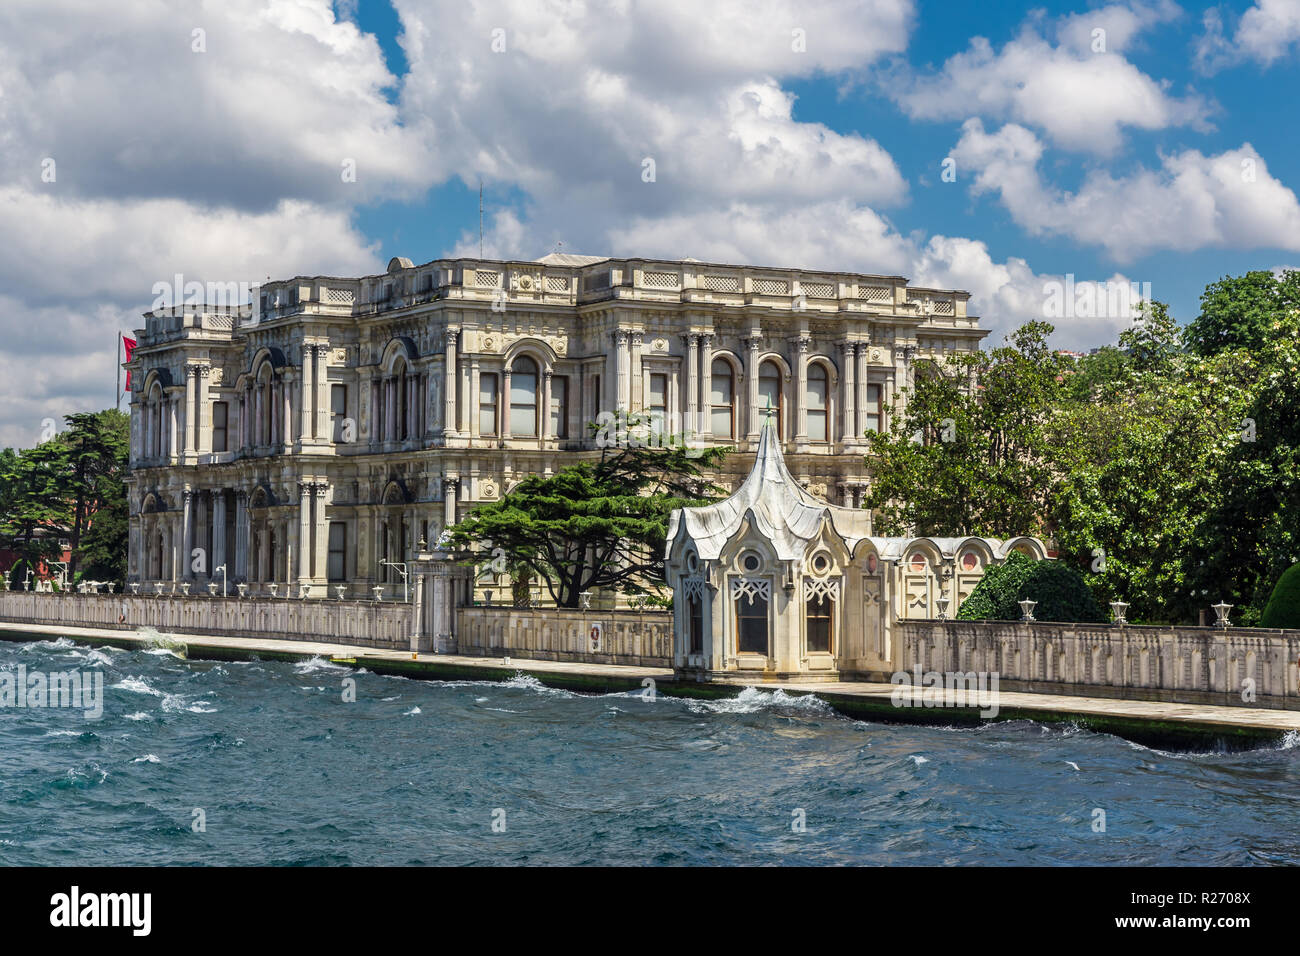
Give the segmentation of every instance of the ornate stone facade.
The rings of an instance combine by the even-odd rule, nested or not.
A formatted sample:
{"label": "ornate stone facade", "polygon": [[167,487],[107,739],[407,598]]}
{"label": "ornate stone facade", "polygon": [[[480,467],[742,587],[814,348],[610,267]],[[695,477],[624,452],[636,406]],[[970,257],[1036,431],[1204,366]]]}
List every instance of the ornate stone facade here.
{"label": "ornate stone facade", "polygon": [[131,363],[130,578],[137,581],[247,582],[254,592],[280,588],[326,598],[341,584],[349,597],[403,596],[405,567],[420,540],[431,541],[475,504],[498,499],[523,475],[550,471],[598,449],[585,424],[621,409],[644,413],[668,432],[686,432],[702,443],[736,447],[718,478],[725,488],[737,486],[758,443],[761,410],[771,407],[791,471],[804,484],[856,507],[867,487],[863,433],[888,426],[886,405],[903,400],[914,357],[972,350],[986,333],[967,312],[967,292],[911,288],[904,278],[672,261],[552,255],[537,261],[438,260],[422,265],[394,258],[384,274],[359,278],[302,277],[265,284],[251,307],[219,308],[196,304],[148,312]]}

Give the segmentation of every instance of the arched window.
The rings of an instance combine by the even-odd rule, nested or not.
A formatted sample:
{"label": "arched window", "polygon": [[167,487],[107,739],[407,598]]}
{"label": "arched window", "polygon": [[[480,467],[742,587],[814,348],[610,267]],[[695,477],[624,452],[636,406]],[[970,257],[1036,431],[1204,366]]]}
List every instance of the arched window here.
{"label": "arched window", "polygon": [[781,382],[783,377],[780,369],[775,363],[768,361],[760,365],[759,380],[758,412],[765,417],[772,416],[778,435],[784,435]]}
{"label": "arched window", "polygon": [[538,433],[537,426],[537,385],[538,379],[537,364],[530,358],[521,355],[513,362],[510,386],[510,431],[512,437],[536,437]]}
{"label": "arched window", "polygon": [[735,434],[734,425],[734,375],[731,365],[723,359],[714,359],[711,368],[711,432],[714,437],[725,438],[733,438]]}
{"label": "arched window", "polygon": [[814,363],[809,366],[807,373],[806,404],[807,434],[810,441],[821,442],[829,442],[831,432],[828,403],[829,389],[829,379],[826,367],[820,363]]}

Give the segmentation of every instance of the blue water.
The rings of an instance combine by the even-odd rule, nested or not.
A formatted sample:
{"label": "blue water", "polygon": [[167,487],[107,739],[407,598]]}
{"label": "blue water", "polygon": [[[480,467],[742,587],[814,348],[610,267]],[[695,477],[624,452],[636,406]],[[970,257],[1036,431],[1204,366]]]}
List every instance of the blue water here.
{"label": "blue water", "polygon": [[[1300,864],[1300,747],[1197,754],[1163,753],[1107,735],[1020,722],[957,729],[871,724],[839,717],[819,701],[754,689],[727,701],[643,700],[638,694],[586,696],[548,689],[522,676],[509,684],[424,682],[369,674],[322,662],[191,663],[164,651],[90,649],[62,641],[0,645],[0,669],[102,671],[106,690],[104,717],[95,721],[69,710],[0,709],[0,862],[7,864],[1014,864]],[[1094,807],[1106,811],[1106,833],[1093,832]],[[356,680],[356,702],[342,701],[343,680]],[[203,833],[192,829],[196,807],[206,816]],[[803,810],[807,829],[795,833],[796,810]]]}

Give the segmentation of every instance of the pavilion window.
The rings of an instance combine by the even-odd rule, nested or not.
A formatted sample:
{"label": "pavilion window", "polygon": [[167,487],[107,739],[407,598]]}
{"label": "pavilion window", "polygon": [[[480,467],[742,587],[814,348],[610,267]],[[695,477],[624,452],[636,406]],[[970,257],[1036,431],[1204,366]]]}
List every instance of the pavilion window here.
{"label": "pavilion window", "polygon": [[479,378],[479,431],[482,436],[494,436],[498,434],[497,422],[498,400],[498,378],[496,373],[482,373]]}
{"label": "pavilion window", "polygon": [[711,432],[714,437],[723,438],[734,438],[734,375],[731,365],[723,359],[713,360],[711,368]]}
{"label": "pavilion window", "polygon": [[810,441],[819,442],[827,442],[830,438],[830,421],[828,405],[829,386],[828,375],[825,365],[818,363],[808,367],[806,398],[807,435]]}
{"label": "pavilion window", "polygon": [[512,369],[509,400],[510,431],[511,437],[537,437],[537,365],[533,360],[525,356],[516,359]]}
{"label": "pavilion window", "polygon": [[755,593],[741,593],[735,597],[735,610],[737,626],[737,647],[739,652],[768,654],[768,599],[761,594]]}
{"label": "pavilion window", "polygon": [[212,452],[226,452],[228,448],[228,404],[223,401],[217,401],[212,404]]}
{"label": "pavilion window", "polygon": [[807,651],[811,651],[830,653],[832,649],[833,617],[833,602],[827,594],[809,596],[805,604],[805,613],[807,632]]}
{"label": "pavilion window", "polygon": [[772,415],[778,436],[784,436],[781,381],[782,377],[780,369],[773,362],[764,362],[760,368],[759,377],[759,413],[765,416]]}
{"label": "pavilion window", "polygon": [[562,439],[568,439],[568,389],[569,379],[565,377],[553,377],[551,387],[551,424],[550,433],[553,438]]}
{"label": "pavilion window", "polygon": [[865,423],[865,431],[877,432],[881,431],[881,408],[882,386],[878,383],[870,383],[867,387],[867,398],[866,405],[863,411]]}
{"label": "pavilion window", "polygon": [[700,594],[695,594],[688,599],[689,647],[688,653],[692,655],[698,655],[703,653],[703,603]]}

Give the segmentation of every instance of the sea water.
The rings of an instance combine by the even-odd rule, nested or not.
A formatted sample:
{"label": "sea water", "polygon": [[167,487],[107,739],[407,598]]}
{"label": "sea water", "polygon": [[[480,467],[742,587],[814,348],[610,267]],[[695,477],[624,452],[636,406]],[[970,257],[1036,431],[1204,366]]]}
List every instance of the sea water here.
{"label": "sea water", "polygon": [[0,645],[0,669],[50,672],[93,671],[103,674],[103,715],[95,720],[76,709],[0,708],[0,863],[9,865],[682,864],[1300,864],[1300,751],[1293,742],[1245,752],[1168,753],[1102,734],[1019,721],[953,728],[877,724],[844,718],[816,699],[751,688],[733,699],[703,702],[640,694],[581,695],[550,689],[522,676],[507,683],[417,681],[368,673],[322,661],[217,663],[185,660],[173,650],[91,649],[63,640]]}

